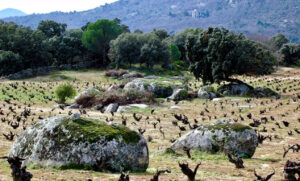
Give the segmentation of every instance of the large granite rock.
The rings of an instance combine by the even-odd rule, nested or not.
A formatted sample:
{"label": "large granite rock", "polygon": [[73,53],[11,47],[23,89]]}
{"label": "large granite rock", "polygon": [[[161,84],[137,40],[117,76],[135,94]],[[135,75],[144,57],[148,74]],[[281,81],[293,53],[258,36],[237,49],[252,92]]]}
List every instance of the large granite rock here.
{"label": "large granite rock", "polygon": [[214,92],[214,88],[210,86],[203,86],[203,88],[202,86],[198,92],[198,98],[205,99],[213,99],[217,97],[216,93]]}
{"label": "large granite rock", "polygon": [[220,121],[216,123],[217,124],[201,126],[198,128],[189,132],[185,135],[180,138],[174,143],[172,144],[171,149],[176,150],[181,150],[185,147],[191,149],[213,152],[223,151],[239,155],[239,156],[251,158],[255,152],[256,148],[258,144],[258,140],[257,136],[255,132],[251,127],[236,123],[222,122]]}
{"label": "large granite rock", "polygon": [[79,94],[79,95],[75,97],[75,102],[77,103],[84,99],[91,98],[95,97],[96,95],[100,94],[100,91],[96,89],[92,88],[89,88],[87,89]]}
{"label": "large granite rock", "polygon": [[120,169],[134,171],[144,171],[147,169],[149,162],[149,155],[146,141],[142,135],[121,125],[108,125],[105,121],[86,119],[88,118],[80,118],[80,114],[75,114],[71,116],[60,117],[54,117],[42,120],[37,123],[23,132],[14,143],[9,155],[12,156],[17,156],[26,159],[25,165],[36,165],[44,167],[58,167],[67,168],[72,167],[99,168],[99,164],[101,159],[103,163],[103,170],[116,171],[120,171]]}
{"label": "large granite rock", "polygon": [[224,85],[220,87],[219,87],[217,91],[221,94],[228,96],[246,96],[244,95],[255,97],[273,97],[280,98],[280,95],[274,91],[269,88],[263,88],[261,87],[253,88],[250,86],[245,85],[247,84],[237,84],[231,83],[233,84]]}
{"label": "large granite rock", "polygon": [[108,105],[105,110],[107,112],[117,112],[119,105],[117,104],[112,103]]}
{"label": "large granite rock", "polygon": [[263,97],[271,97],[280,98],[281,96],[281,95],[269,88],[263,87],[264,88],[260,87],[255,88],[252,92],[251,90],[251,95],[253,96],[262,98]]}
{"label": "large granite rock", "polygon": [[217,89],[218,93],[228,96],[244,96],[249,94],[251,90],[252,89],[248,86],[244,84],[237,84],[231,83],[233,84],[223,85]]}
{"label": "large granite rock", "polygon": [[138,78],[140,79],[135,79],[132,81],[126,84],[124,88],[125,91],[137,91],[146,92],[150,92],[155,96],[159,98],[165,98],[171,96],[173,92],[173,89],[170,83],[166,82],[157,82],[145,79],[142,79]]}
{"label": "large granite rock", "polygon": [[188,98],[188,91],[187,91],[184,89],[176,89],[170,97],[168,97],[168,99],[177,101],[184,100]]}

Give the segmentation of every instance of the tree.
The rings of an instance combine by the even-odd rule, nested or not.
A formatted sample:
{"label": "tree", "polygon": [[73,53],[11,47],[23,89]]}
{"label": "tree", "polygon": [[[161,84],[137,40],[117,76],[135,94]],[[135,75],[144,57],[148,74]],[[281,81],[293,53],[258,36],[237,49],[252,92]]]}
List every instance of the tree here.
{"label": "tree", "polygon": [[52,55],[54,59],[54,63],[57,65],[66,64],[72,64],[73,62],[73,58],[77,56],[82,57],[86,50],[83,46],[81,39],[82,39],[82,31],[80,30],[71,30],[66,32],[64,33],[66,34],[59,36],[55,36],[47,40],[47,44],[49,47],[49,51]]}
{"label": "tree", "polygon": [[190,35],[198,35],[204,30],[197,28],[195,29],[187,29],[177,34],[174,38],[174,42],[173,42],[179,49],[181,53],[181,57],[180,59],[185,61],[187,60],[186,57],[186,46],[185,46],[187,38]]}
{"label": "tree", "polygon": [[201,78],[205,84],[208,83],[219,83],[223,81],[242,83],[241,81],[231,78],[232,75],[255,74],[267,74],[272,72],[275,59],[269,51],[264,49],[259,43],[246,39],[242,34],[235,34],[223,28],[209,28],[198,35],[189,35],[186,42],[187,58],[191,64],[190,68],[192,72],[197,79]]}
{"label": "tree", "polygon": [[0,76],[7,75],[14,73],[23,69],[22,59],[19,55],[14,53],[10,51],[6,51],[0,50]]}
{"label": "tree", "polygon": [[169,50],[168,45],[160,40],[155,34],[150,33],[145,35],[144,36],[144,40],[145,42],[141,48],[140,62],[142,63],[146,63],[147,67],[149,68],[153,68],[153,66],[157,63],[159,63],[168,64],[169,54]]}
{"label": "tree", "polygon": [[132,63],[133,64],[138,62],[140,57],[141,52],[141,48],[143,44],[142,40],[143,36],[142,34],[137,34],[125,33],[120,35],[117,39],[111,41],[111,45],[110,54],[112,58],[117,64],[117,69],[121,63],[129,63],[131,68]]}
{"label": "tree", "polygon": [[44,21],[41,21],[39,24],[37,29],[41,31],[49,38],[55,36],[59,36],[61,35],[66,31],[67,25],[65,24],[58,23],[54,21],[48,20]]}
{"label": "tree", "polygon": [[88,29],[83,33],[82,41],[84,46],[89,50],[94,52],[98,54],[102,54],[103,58],[102,62],[104,66],[106,64],[107,54],[107,53],[109,49],[109,45],[110,41],[117,38],[122,32],[122,28],[114,21],[112,21],[107,19],[103,19],[88,25]]}
{"label": "tree", "polygon": [[116,18],[112,21],[114,21],[122,28],[122,32],[125,33],[130,33],[130,31],[129,26],[122,24],[121,23],[122,21],[118,18]]}
{"label": "tree", "polygon": [[171,62],[174,62],[180,60],[181,56],[181,52],[179,50],[178,46],[177,46],[174,44],[170,44],[170,56]]}
{"label": "tree", "polygon": [[289,43],[290,41],[290,40],[286,38],[283,34],[279,34],[275,36],[270,39],[270,40],[266,43],[270,46],[271,50],[276,51],[280,50],[283,45]]}
{"label": "tree", "polygon": [[143,31],[139,29],[137,29],[133,31],[135,32],[133,33],[139,34],[143,34]]}
{"label": "tree", "polygon": [[48,51],[45,43],[44,42],[47,38],[44,33],[39,30],[35,30],[35,31],[30,28],[17,25],[13,23],[5,23],[0,25],[0,49],[6,51],[10,51],[14,53],[19,55],[22,59],[23,68],[25,69],[35,67],[44,66],[48,66],[51,61],[51,56]]}
{"label": "tree", "polygon": [[288,66],[297,64],[300,59],[300,45],[288,43],[288,44],[283,45],[279,52],[283,55],[283,61],[282,61],[284,65]]}
{"label": "tree", "polygon": [[163,40],[167,38],[168,36],[169,38],[169,35],[167,31],[162,29],[158,30],[154,29],[153,32],[160,40]]}

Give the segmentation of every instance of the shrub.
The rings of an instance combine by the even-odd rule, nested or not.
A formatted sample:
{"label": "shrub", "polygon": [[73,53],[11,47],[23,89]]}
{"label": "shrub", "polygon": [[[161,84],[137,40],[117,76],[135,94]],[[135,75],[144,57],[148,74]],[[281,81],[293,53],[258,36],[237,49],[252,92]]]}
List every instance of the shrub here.
{"label": "shrub", "polygon": [[8,75],[22,70],[23,66],[22,58],[18,55],[20,54],[16,54],[10,51],[4,51],[0,50],[0,76],[3,75]]}
{"label": "shrub", "polygon": [[69,98],[71,99],[75,97],[76,95],[76,91],[72,85],[68,84],[62,84],[64,85],[59,85],[56,90],[55,92],[56,94],[57,100],[58,98],[59,103],[65,103],[66,99]]}

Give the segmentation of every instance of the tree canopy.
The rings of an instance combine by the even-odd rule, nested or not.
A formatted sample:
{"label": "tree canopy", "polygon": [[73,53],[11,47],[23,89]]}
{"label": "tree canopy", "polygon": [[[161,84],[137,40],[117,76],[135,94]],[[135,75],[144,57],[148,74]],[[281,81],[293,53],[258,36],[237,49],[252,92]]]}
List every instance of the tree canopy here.
{"label": "tree canopy", "polygon": [[209,28],[198,35],[188,35],[186,43],[187,58],[191,64],[191,70],[196,78],[201,78],[204,83],[219,83],[224,80],[227,81],[238,81],[230,78],[232,75],[255,74],[266,74],[273,71],[273,66],[274,58],[271,53],[271,52],[263,48],[259,43],[246,39],[243,35],[234,33],[222,28]]}
{"label": "tree canopy", "polygon": [[284,46],[280,49],[280,53],[284,56],[283,57],[282,63],[287,66],[294,65],[300,63],[300,45],[288,43],[289,44],[282,45]]}
{"label": "tree canopy", "polygon": [[121,35],[116,39],[111,42],[110,56],[111,56],[113,60],[117,63],[117,68],[121,64],[125,63],[129,63],[130,65],[134,63],[141,63],[139,64],[145,63],[148,68],[152,68],[156,64],[162,63],[167,64],[169,58],[168,45],[164,42],[154,33],[143,34],[139,33],[126,33]]}
{"label": "tree canopy", "polygon": [[107,56],[106,56],[109,49],[109,45],[110,41],[117,38],[123,31],[121,27],[117,22],[111,20],[105,19],[101,19],[103,20],[99,20],[94,23],[90,23],[88,26],[87,30],[83,33],[82,40],[83,44],[88,50],[93,51],[93,52],[98,54],[102,54],[103,58],[103,65],[107,64],[106,63]]}
{"label": "tree canopy", "polygon": [[59,23],[49,20],[45,20],[47,21],[41,21],[39,24],[37,29],[41,31],[48,37],[59,36],[63,34],[66,30],[67,26],[66,24]]}

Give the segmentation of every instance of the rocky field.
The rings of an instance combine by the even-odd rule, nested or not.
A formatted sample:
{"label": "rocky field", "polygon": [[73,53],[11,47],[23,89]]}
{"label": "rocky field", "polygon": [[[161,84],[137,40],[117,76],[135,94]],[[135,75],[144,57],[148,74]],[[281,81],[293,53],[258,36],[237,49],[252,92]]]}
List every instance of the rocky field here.
{"label": "rocky field", "polygon": [[[5,156],[16,151],[11,151],[14,142],[24,130],[30,133],[32,124],[36,126],[36,141],[30,144],[38,145],[39,136],[45,136],[38,133],[40,128],[36,123],[41,120],[56,116],[76,116],[79,112],[81,118],[88,122],[80,122],[82,127],[71,127],[77,130],[72,136],[77,135],[78,131],[87,131],[89,136],[88,140],[91,144],[97,138],[93,131],[98,131],[95,127],[112,129],[117,135],[120,131],[123,139],[114,146],[105,148],[109,150],[120,148],[127,150],[131,148],[137,151],[145,149],[142,136],[147,143],[149,150],[133,156],[137,158],[142,154],[143,159],[149,158],[149,164],[147,169],[134,169],[137,171],[129,172],[130,180],[139,181],[150,180],[157,171],[168,169],[171,173],[160,174],[159,180],[165,181],[174,180],[188,180],[179,167],[179,163],[187,163],[192,170],[200,163],[196,176],[196,180],[251,180],[256,179],[254,172],[264,177],[270,174],[275,170],[275,174],[270,180],[284,180],[284,167],[287,161],[300,161],[299,147],[284,154],[288,147],[300,143],[300,69],[280,67],[277,72],[267,76],[259,77],[237,77],[253,87],[267,87],[281,94],[262,98],[261,93],[273,94],[267,91],[256,92],[254,97],[250,97],[248,93],[241,96],[230,95],[228,91],[222,91],[223,96],[217,92],[217,85],[212,85],[210,91],[201,89],[202,83],[191,78],[166,76],[146,77],[147,81],[132,84],[132,77],[140,77],[140,75],[128,75],[122,78],[107,77],[108,73],[103,71],[63,71],[55,72],[49,75],[18,81],[0,80],[0,156]],[[48,164],[27,164],[27,171],[33,174],[32,180],[74,180],[113,181],[119,179],[121,173],[113,173],[108,169],[104,169],[100,172],[92,171],[88,168],[69,165],[69,167],[41,167]],[[231,129],[238,138],[240,131],[247,136],[252,135],[251,141],[247,138],[248,142],[230,143],[225,141],[225,145],[215,147],[208,152],[197,150],[203,146],[202,141],[197,145],[187,144],[191,139],[179,144],[185,137],[179,138],[192,130],[197,130],[194,136],[202,125],[212,135],[211,139],[215,141],[220,134],[217,130],[224,130]],[[74,100],[66,101],[70,106],[56,104],[55,91],[57,86],[66,83],[72,84],[79,94],[91,87],[103,93],[88,104],[73,104]],[[243,153],[244,168],[237,169],[234,164],[230,163],[226,154],[221,151],[223,147],[229,150],[228,145],[242,144],[238,149]],[[142,95],[136,99],[129,99],[125,102],[122,98],[132,96],[122,92],[114,92],[121,88],[130,90],[135,88],[142,83],[145,90],[154,91],[157,96],[153,98]],[[10,166],[5,159],[0,159],[0,181],[7,181],[12,180]],[[215,124],[217,120],[226,120],[237,127],[218,127],[206,126],[210,124]],[[135,141],[136,147],[124,146],[123,141],[128,144],[128,138],[136,140],[136,137],[127,136],[138,133],[140,138]],[[189,91],[180,94],[178,99],[171,96],[176,86]],[[121,102],[114,110],[108,99],[112,97]],[[113,123],[126,125],[131,131],[126,128],[108,127]],[[87,121],[95,119],[103,120],[105,125]],[[107,134],[110,140],[119,139],[109,132]],[[128,156],[130,151],[117,152]],[[55,147],[64,147],[55,141]],[[143,168],[147,164],[147,160],[143,160]],[[70,142],[63,142],[64,146],[70,144]],[[115,160],[122,160],[119,155]],[[47,121],[43,123],[39,125],[47,125]],[[65,125],[66,130],[71,128]],[[76,103],[82,103],[83,99]],[[168,100],[164,98],[170,96]],[[132,165],[137,166],[127,160]],[[75,122],[79,120],[74,118]]]}

